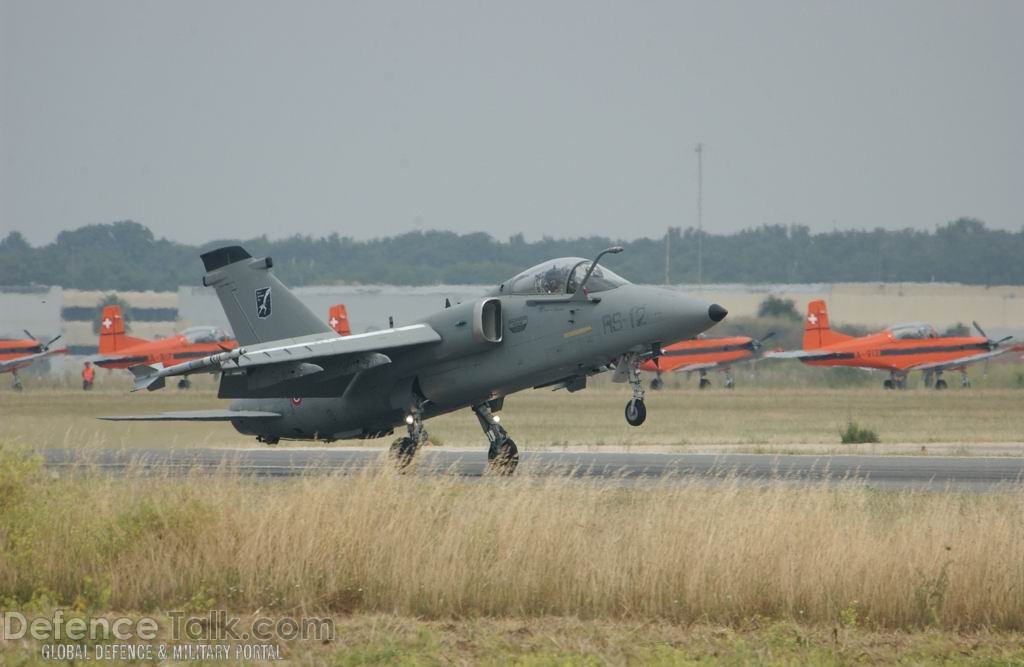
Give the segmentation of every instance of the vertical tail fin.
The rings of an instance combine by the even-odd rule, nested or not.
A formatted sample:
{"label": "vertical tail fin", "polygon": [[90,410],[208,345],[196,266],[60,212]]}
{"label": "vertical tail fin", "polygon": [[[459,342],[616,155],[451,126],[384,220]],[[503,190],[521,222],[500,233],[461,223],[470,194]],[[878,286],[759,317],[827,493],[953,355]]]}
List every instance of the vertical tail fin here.
{"label": "vertical tail fin", "polygon": [[147,342],[143,339],[131,337],[125,334],[126,327],[121,308],[117,305],[107,305],[102,310],[100,324],[99,347],[99,353],[104,354],[112,353]]}
{"label": "vertical tail fin", "polygon": [[832,330],[830,326],[826,303],[824,300],[815,300],[808,304],[807,313],[804,324],[803,349],[807,350],[823,347],[851,339],[853,337]]}
{"label": "vertical tail fin", "polygon": [[329,307],[328,320],[331,328],[341,336],[347,336],[351,334],[351,330],[346,307],[344,304],[335,304]]}
{"label": "vertical tail fin", "polygon": [[200,255],[207,272],[203,279],[203,285],[214,287],[239,344],[244,345],[331,332],[329,325],[319,318],[277,279],[271,271],[273,264],[272,258],[254,258],[240,246],[226,246]]}

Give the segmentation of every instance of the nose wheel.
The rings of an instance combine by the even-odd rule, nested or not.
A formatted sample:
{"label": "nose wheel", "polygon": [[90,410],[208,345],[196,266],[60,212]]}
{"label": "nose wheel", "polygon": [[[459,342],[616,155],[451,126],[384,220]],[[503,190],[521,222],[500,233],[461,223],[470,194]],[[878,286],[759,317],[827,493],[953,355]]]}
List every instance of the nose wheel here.
{"label": "nose wheel", "polygon": [[645,422],[647,412],[643,398],[632,400],[626,405],[625,414],[626,421],[632,426],[639,426]]}
{"label": "nose wheel", "polygon": [[626,374],[632,390],[632,398],[627,404],[625,410],[625,417],[628,424],[635,427],[644,423],[647,413],[644,401],[645,394],[639,372],[640,358],[637,354],[624,355],[622,362],[626,365]]}
{"label": "nose wheel", "polygon": [[490,473],[498,475],[510,475],[514,473],[519,463],[519,455],[517,445],[500,423],[500,417],[493,413],[489,404],[483,403],[473,407],[473,411],[489,441],[488,458],[488,469]]}

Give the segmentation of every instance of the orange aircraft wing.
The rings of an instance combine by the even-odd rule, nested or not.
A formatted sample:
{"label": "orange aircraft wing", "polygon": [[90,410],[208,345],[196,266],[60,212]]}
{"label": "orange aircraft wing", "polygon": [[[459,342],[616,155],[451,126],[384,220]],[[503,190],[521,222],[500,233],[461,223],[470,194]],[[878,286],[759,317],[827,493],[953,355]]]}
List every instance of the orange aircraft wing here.
{"label": "orange aircraft wing", "polygon": [[1013,350],[1012,346],[1005,348],[1000,348],[991,351],[962,357],[955,359],[919,364],[909,367],[908,370],[943,370],[955,368],[995,357]]}

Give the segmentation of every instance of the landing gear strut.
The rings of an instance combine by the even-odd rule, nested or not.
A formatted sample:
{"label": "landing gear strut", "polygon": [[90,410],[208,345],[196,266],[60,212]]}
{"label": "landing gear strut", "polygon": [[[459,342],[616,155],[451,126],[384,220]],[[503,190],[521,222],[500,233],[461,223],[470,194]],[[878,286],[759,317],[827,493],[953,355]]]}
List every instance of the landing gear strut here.
{"label": "landing gear strut", "polygon": [[410,408],[409,413],[406,417],[407,435],[396,440],[391,444],[390,453],[401,470],[412,463],[414,457],[421,445],[427,441],[427,433],[423,424],[422,407],[418,402]]}
{"label": "landing gear strut", "polygon": [[517,446],[500,423],[500,418],[492,412],[489,403],[483,403],[473,407],[473,411],[490,443],[488,453],[489,469],[492,473],[502,475],[510,475],[514,473],[519,463],[519,458]]}
{"label": "landing gear strut", "polygon": [[703,390],[711,386],[711,382],[707,377],[706,371],[702,370],[699,373],[699,389]]}
{"label": "landing gear strut", "polygon": [[948,385],[945,379],[942,378],[942,371],[938,369],[935,373],[934,388],[937,390],[944,390],[948,388]]}
{"label": "landing gear strut", "polygon": [[891,372],[890,377],[883,382],[883,387],[886,389],[906,389],[907,387],[906,383],[907,375],[894,372]]}
{"label": "landing gear strut", "polygon": [[639,426],[645,422],[647,412],[644,402],[645,394],[639,373],[639,366],[641,362],[639,355],[630,354],[624,356],[622,361],[626,366],[627,379],[632,389],[632,398],[627,404],[625,410],[626,421],[632,426]]}
{"label": "landing gear strut", "polygon": [[725,389],[734,389],[734,380],[730,372],[726,371],[724,377],[725,377],[724,386]]}
{"label": "landing gear strut", "polygon": [[12,373],[12,383],[11,385],[12,389],[19,392],[23,390],[24,388],[17,370],[13,370]]}
{"label": "landing gear strut", "polygon": [[961,369],[961,388],[970,388],[971,384],[969,378],[965,369]]}

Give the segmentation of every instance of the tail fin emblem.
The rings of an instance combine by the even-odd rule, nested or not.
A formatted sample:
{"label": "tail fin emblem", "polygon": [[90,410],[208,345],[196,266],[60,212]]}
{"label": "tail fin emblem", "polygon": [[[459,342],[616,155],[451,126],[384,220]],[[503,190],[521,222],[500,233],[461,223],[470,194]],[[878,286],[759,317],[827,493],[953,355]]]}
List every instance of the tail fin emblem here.
{"label": "tail fin emblem", "polygon": [[270,317],[272,311],[271,292],[271,287],[267,287],[257,288],[255,291],[257,315],[259,319],[265,319]]}

